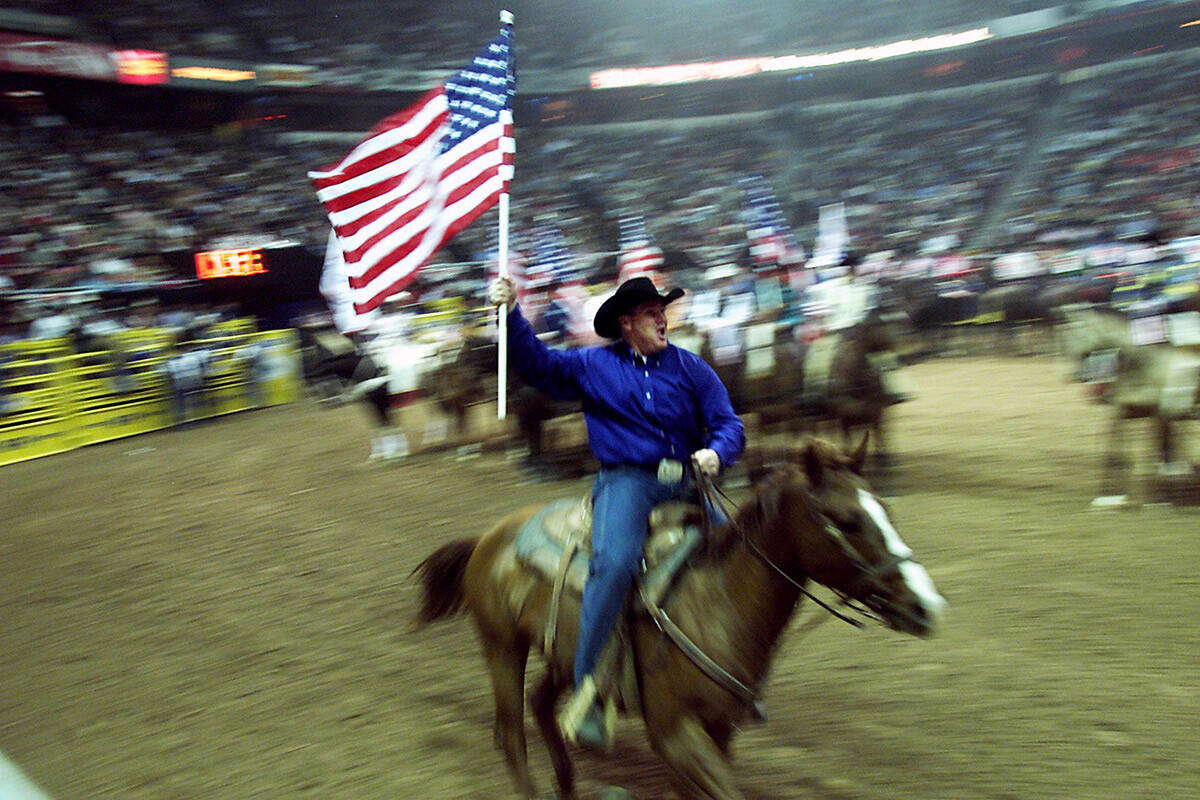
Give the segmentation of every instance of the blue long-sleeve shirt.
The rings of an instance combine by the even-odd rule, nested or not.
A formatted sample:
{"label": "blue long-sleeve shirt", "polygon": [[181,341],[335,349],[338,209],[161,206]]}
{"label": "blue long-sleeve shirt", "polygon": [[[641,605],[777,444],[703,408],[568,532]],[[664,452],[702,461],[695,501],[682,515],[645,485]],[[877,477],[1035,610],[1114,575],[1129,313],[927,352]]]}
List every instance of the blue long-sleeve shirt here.
{"label": "blue long-sleeve shirt", "polygon": [[560,400],[582,400],[591,451],[601,466],[628,465],[652,467],[665,457],[687,462],[694,451],[708,447],[716,452],[723,467],[732,466],[744,448],[744,429],[730,402],[728,393],[711,367],[697,355],[669,344],[662,352],[643,358],[622,341],[606,346],[556,350],[544,345],[515,305],[507,317],[510,364],[528,384]]}

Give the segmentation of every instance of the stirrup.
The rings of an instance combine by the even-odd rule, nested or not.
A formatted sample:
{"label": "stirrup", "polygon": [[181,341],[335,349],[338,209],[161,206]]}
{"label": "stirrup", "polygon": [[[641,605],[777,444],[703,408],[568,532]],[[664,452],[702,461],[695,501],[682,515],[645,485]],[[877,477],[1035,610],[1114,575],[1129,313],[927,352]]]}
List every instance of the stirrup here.
{"label": "stirrup", "polygon": [[616,715],[615,701],[610,697],[600,697],[593,676],[587,675],[576,689],[572,697],[559,714],[557,720],[560,731],[567,742],[607,753],[613,744]]}

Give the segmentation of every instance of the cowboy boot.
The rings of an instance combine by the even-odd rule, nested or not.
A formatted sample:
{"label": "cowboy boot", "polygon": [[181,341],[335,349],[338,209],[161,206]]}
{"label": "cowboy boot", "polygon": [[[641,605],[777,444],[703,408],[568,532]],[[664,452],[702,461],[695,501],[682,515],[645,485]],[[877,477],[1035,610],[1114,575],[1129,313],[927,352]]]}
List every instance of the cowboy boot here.
{"label": "cowboy boot", "polygon": [[589,749],[607,753],[612,747],[616,713],[615,701],[610,697],[600,698],[594,678],[589,674],[583,680],[558,716],[558,725],[566,741]]}

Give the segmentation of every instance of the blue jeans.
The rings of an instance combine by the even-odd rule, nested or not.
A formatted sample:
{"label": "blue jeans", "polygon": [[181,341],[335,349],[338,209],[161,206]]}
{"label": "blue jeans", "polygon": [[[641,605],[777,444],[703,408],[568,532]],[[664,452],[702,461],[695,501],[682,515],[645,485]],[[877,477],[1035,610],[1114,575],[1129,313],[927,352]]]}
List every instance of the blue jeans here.
{"label": "blue jeans", "polygon": [[577,686],[592,670],[619,617],[626,596],[640,568],[650,513],[656,504],[684,496],[687,483],[661,484],[654,475],[633,467],[602,468],[593,487],[592,555],[582,598],[579,635],[574,663],[574,681]]}

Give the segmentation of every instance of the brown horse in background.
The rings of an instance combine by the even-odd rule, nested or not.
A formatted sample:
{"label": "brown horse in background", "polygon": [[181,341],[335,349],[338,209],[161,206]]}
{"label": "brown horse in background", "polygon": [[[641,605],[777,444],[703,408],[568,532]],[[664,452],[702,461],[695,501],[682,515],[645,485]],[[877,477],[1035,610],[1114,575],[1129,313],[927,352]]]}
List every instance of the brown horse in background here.
{"label": "brown horse in background", "polygon": [[[766,343],[756,348],[749,343],[739,358],[721,360],[705,338],[697,352],[711,364],[728,390],[736,413],[754,415],[761,428],[781,427],[792,432],[813,431],[823,425],[836,427],[846,448],[858,432],[866,430],[874,443],[873,462],[886,467],[892,463],[886,430],[887,412],[899,399],[888,383],[888,373],[901,363],[902,334],[896,321],[883,309],[875,309],[856,325],[805,345],[799,342],[792,327],[778,326],[771,337],[759,336]],[[769,328],[772,323],[758,323]]]}
{"label": "brown horse in background", "polygon": [[[874,441],[876,462],[881,466],[890,466],[893,459],[886,434],[887,410],[901,399],[889,385],[887,374],[898,366],[900,358],[900,338],[895,324],[883,312],[875,310],[859,323],[837,334],[825,383],[815,387],[815,405],[807,405],[808,413],[837,426],[846,445],[857,431],[866,429]],[[814,390],[807,382],[801,405],[812,403]]]}
{"label": "brown horse in background", "polygon": [[[926,572],[914,560],[860,474],[866,441],[853,459],[825,442],[812,442],[802,451],[801,462],[773,468],[729,521],[709,533],[708,546],[682,574],[661,607],[702,653],[747,687],[759,687],[806,584],[813,581],[826,586],[894,630],[922,637],[932,634],[943,604]],[[514,542],[517,532],[540,509],[529,508],[510,514],[480,538],[457,541],[439,548],[417,568],[424,589],[419,624],[448,618],[465,607],[475,621],[492,682],[496,708],[495,741],[504,754],[520,794],[533,798],[537,792],[528,767],[524,726],[524,681],[529,650],[542,645],[553,594],[549,580],[517,559]],[[641,714],[653,749],[666,763],[683,797],[728,800],[742,799],[730,763],[730,744],[737,725],[747,717],[751,704],[708,676],[645,615],[630,615],[630,637],[641,697]],[[570,684],[579,602],[565,594],[556,620],[561,640],[545,658],[548,666],[531,698],[534,715],[549,750],[562,798],[575,798],[573,767],[555,719],[555,703]]]}
{"label": "brown horse in background", "polygon": [[485,335],[464,329],[459,340],[447,346],[446,351],[440,355],[438,364],[421,376],[420,387],[423,395],[434,400],[441,410],[454,421],[454,431],[459,441],[465,441],[469,432],[469,415],[472,408],[497,396],[497,346],[495,341]]}

